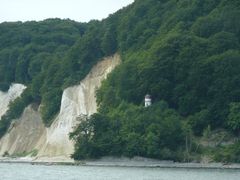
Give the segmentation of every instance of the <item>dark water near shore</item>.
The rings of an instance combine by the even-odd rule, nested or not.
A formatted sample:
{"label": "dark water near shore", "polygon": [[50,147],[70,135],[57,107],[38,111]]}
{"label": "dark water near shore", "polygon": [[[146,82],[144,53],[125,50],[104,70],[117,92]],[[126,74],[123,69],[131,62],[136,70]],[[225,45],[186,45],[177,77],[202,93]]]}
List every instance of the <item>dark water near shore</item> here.
{"label": "dark water near shore", "polygon": [[212,169],[188,169],[166,168],[148,168],[126,167],[107,167],[85,166],[69,166],[51,165],[53,166],[40,165],[5,163],[0,163],[0,179],[3,180],[68,180],[240,180],[240,170]]}

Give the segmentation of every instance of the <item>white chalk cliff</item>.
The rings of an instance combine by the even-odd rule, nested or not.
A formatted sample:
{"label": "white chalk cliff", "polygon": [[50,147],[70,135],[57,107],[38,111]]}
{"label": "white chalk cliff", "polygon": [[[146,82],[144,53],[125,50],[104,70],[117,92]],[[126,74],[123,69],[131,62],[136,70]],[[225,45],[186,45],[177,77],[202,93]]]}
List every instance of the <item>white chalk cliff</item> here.
{"label": "white chalk cliff", "polygon": [[[62,96],[60,112],[59,113],[52,124],[49,128],[45,128],[42,122],[39,110],[33,105],[28,106],[24,111],[22,115],[18,120],[14,121],[8,131],[0,141],[0,155],[7,151],[10,154],[14,154],[26,152],[37,152],[37,158],[40,160],[44,160],[59,159],[60,161],[70,159],[70,155],[73,153],[74,147],[74,143],[69,138],[69,133],[73,131],[74,127],[79,123],[77,117],[84,115],[88,116],[96,112],[97,108],[95,94],[96,89],[100,87],[101,83],[107,76],[120,62],[120,56],[117,53],[113,56],[105,58],[97,63],[91,70],[87,76],[78,85],[65,89]],[[0,105],[1,103],[1,95],[0,97]]]}
{"label": "white chalk cliff", "polygon": [[7,152],[12,155],[15,154],[22,154],[22,155],[26,152],[32,152],[37,148],[35,148],[41,136],[44,132],[45,128],[40,115],[34,106],[35,105],[31,105],[26,108],[25,109],[21,117],[17,120],[13,121],[8,131],[3,137],[0,141],[0,153],[1,155]]}
{"label": "white chalk cliff", "polygon": [[8,109],[8,106],[10,102],[14,100],[21,95],[21,94],[26,87],[24,85],[20,84],[12,84],[7,92],[4,92],[0,91],[0,118],[5,114]]}

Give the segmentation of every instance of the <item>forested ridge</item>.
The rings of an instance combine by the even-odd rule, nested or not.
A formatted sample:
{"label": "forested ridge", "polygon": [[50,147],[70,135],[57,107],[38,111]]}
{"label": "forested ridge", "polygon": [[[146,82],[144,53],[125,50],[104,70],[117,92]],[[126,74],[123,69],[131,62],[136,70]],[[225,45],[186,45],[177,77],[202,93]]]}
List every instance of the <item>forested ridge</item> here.
{"label": "forested ridge", "polygon": [[[85,120],[70,136],[76,141],[74,159],[94,158],[107,155],[120,156],[139,156],[180,161],[199,160],[201,155],[206,155],[217,161],[225,161],[240,162],[240,144],[237,140],[227,145],[203,146],[198,139],[211,137],[212,132],[223,131],[234,139],[239,138],[240,128],[240,22],[240,2],[236,0],[143,0],[135,0],[135,2],[101,21],[92,21],[83,24],[68,20],[51,19],[40,22],[12,23],[0,23],[0,86],[2,90],[7,90],[10,82],[18,82],[27,85],[22,97],[11,103],[10,109],[0,122],[0,131],[3,135],[12,120],[19,116],[26,105],[34,102],[43,105],[41,111],[46,125],[50,125],[53,118],[59,110],[61,96],[63,89],[80,81],[100,58],[119,52],[123,62],[108,77],[97,92],[98,112]],[[146,93],[151,94],[154,104],[146,109],[143,104]]]}

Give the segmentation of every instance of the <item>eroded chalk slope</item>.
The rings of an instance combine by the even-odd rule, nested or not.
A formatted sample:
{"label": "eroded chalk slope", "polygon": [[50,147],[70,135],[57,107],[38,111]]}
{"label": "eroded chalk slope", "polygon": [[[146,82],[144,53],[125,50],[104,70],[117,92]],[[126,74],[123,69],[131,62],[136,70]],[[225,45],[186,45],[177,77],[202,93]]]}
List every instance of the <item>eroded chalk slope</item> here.
{"label": "eroded chalk slope", "polygon": [[117,53],[113,56],[107,57],[100,61],[94,66],[86,77],[81,81],[79,85],[73,86],[65,89],[62,96],[60,112],[59,113],[52,124],[48,129],[44,127],[39,111],[34,105],[28,106],[24,111],[20,119],[13,122],[8,132],[0,141],[0,155],[7,151],[11,154],[15,154],[25,152],[37,151],[37,159],[42,160],[50,161],[53,159],[59,159],[59,161],[70,159],[70,155],[73,153],[74,147],[74,143],[69,138],[69,134],[79,122],[78,117],[91,115],[97,111],[97,106],[95,96],[96,89],[100,87],[101,83],[107,76],[120,62],[120,56]]}

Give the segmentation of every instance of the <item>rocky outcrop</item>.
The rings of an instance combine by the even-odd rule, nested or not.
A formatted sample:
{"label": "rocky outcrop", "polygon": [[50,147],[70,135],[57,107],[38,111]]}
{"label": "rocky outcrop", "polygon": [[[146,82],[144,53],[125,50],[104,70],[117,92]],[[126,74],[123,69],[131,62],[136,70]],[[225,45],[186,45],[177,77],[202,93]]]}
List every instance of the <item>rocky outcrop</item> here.
{"label": "rocky outcrop", "polygon": [[20,84],[12,84],[7,92],[4,92],[0,91],[0,120],[3,114],[4,115],[8,109],[8,106],[10,102],[14,100],[21,95],[21,94],[26,87],[24,85]]}
{"label": "rocky outcrop", "polygon": [[0,154],[4,154],[6,152],[13,155],[19,155],[23,155],[26,153],[30,153],[34,151],[36,151],[36,146],[41,136],[45,131],[45,128],[43,123],[42,122],[41,116],[34,105],[31,105],[26,108],[25,109],[21,117],[17,120],[13,121],[8,131],[5,136],[1,139],[0,144]]}
{"label": "rocky outcrop", "polygon": [[49,128],[44,128],[40,115],[39,110],[34,109],[32,105],[26,108],[20,119],[16,120],[12,125],[8,132],[0,141],[0,153],[7,151],[11,154],[19,153],[24,151],[29,152],[36,150],[38,151],[37,158],[50,160],[53,158],[58,158],[62,160],[69,159],[74,149],[74,143],[69,138],[69,134],[79,122],[77,119],[82,116],[89,116],[97,111],[97,106],[95,96],[95,91],[101,84],[101,83],[107,76],[120,62],[120,56],[116,53],[114,56],[108,57],[97,63],[83,80],[78,85],[65,89],[62,96],[60,112],[59,113],[52,124]]}

